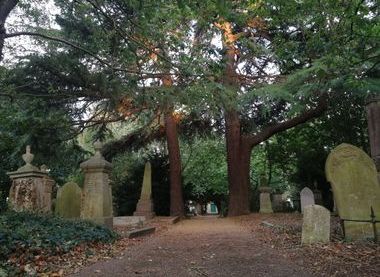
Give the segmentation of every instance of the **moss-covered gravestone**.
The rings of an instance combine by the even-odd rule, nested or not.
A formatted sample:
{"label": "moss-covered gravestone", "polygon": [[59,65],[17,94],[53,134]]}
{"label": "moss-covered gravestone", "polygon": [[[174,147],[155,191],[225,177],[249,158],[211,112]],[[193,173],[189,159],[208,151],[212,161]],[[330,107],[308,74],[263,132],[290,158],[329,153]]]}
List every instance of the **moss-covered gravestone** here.
{"label": "moss-covered gravestone", "polygon": [[362,150],[352,145],[346,144],[341,144],[330,153],[326,162],[326,173],[328,181],[331,183],[338,214],[344,221],[345,234],[347,239],[357,240],[370,238],[374,239],[374,229],[376,229],[378,238],[380,234],[380,223],[376,223],[376,228],[369,222],[371,219],[371,206],[378,221],[380,218],[380,186],[375,165],[372,159]]}
{"label": "moss-covered gravestone", "polygon": [[81,196],[82,192],[80,188],[77,184],[73,182],[67,183],[58,190],[57,194],[55,210],[55,214],[62,217],[67,218],[80,218],[81,202]]}

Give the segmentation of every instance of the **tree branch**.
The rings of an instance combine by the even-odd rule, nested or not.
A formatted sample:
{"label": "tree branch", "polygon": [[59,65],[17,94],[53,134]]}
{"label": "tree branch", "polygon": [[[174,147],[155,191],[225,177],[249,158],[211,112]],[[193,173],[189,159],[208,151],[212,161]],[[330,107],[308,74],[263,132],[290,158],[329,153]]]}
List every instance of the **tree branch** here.
{"label": "tree branch", "polygon": [[257,134],[253,135],[247,135],[243,137],[247,142],[250,147],[253,147],[266,140],[272,136],[278,133],[294,127],[298,125],[302,124],[310,120],[318,117],[322,115],[328,106],[328,98],[326,94],[322,94],[315,108],[307,110],[302,113],[301,114],[286,121],[265,127],[262,131]]}

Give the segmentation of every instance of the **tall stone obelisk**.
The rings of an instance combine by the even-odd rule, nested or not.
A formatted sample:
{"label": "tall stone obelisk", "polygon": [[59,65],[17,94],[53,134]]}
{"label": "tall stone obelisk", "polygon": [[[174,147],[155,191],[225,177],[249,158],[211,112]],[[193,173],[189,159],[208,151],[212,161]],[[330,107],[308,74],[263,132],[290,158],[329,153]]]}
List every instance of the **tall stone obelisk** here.
{"label": "tall stone obelisk", "polygon": [[154,217],[154,213],[152,197],[152,183],[151,179],[152,179],[151,165],[148,161],[145,166],[143,181],[140,198],[137,205],[136,210],[134,213],[134,216],[145,216],[146,219],[150,219],[150,218]]}

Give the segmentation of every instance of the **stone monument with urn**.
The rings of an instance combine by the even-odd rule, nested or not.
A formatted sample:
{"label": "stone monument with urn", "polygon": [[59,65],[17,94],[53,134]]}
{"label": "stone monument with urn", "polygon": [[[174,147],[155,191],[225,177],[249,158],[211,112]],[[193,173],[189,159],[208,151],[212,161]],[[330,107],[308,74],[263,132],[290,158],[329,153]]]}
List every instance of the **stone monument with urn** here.
{"label": "stone monument with urn", "polygon": [[26,153],[21,156],[26,164],[13,172],[7,172],[12,181],[9,197],[10,208],[16,211],[26,211],[46,213],[50,213],[52,210],[52,188],[55,183],[54,180],[49,177],[45,166],[40,169],[32,164],[34,156],[31,152],[29,144],[26,148]]}

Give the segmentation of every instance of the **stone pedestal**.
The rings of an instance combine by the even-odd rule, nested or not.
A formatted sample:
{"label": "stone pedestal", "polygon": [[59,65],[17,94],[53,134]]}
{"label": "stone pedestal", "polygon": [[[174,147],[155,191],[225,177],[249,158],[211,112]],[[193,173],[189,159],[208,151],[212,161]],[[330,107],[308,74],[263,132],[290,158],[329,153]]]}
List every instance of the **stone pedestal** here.
{"label": "stone pedestal", "polygon": [[113,212],[112,205],[112,191],[109,182],[109,174],[113,165],[104,159],[100,152],[102,145],[100,142],[96,142],[94,145],[96,151],[94,156],[80,165],[81,168],[85,175],[82,198],[81,212],[80,215],[82,219],[88,219],[96,223],[105,225],[109,227],[113,226],[113,220],[112,216]]}
{"label": "stone pedestal", "polygon": [[27,146],[26,152],[22,157],[26,164],[16,171],[7,173],[12,180],[12,184],[9,195],[10,208],[16,211],[26,211],[46,213],[50,213],[52,210],[52,188],[55,182],[50,178],[45,170],[41,170],[30,163],[33,161],[34,156],[30,151],[30,146]]}
{"label": "stone pedestal", "polygon": [[270,197],[271,189],[272,188],[265,186],[263,186],[259,188],[260,194],[260,213],[273,213],[272,205]]}
{"label": "stone pedestal", "polygon": [[155,216],[153,202],[151,196],[152,187],[151,182],[151,165],[148,161],[145,166],[143,182],[140,198],[137,205],[136,210],[134,213],[134,216],[145,216],[146,219],[149,219]]}

